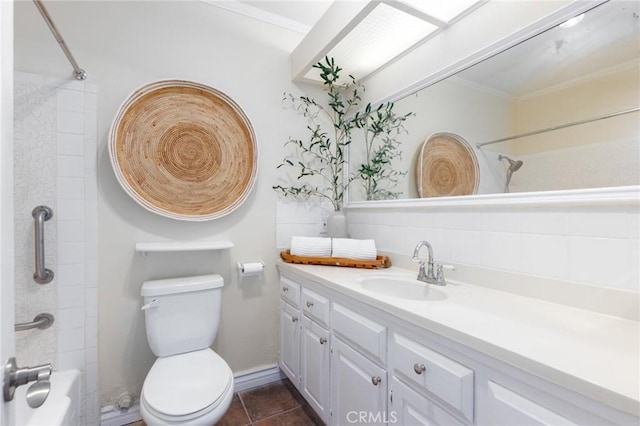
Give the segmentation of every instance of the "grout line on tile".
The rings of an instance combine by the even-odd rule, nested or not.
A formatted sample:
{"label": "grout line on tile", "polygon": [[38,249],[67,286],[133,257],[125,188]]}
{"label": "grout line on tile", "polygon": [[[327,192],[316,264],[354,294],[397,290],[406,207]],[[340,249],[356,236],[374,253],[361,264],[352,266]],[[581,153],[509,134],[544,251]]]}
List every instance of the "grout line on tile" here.
{"label": "grout line on tile", "polygon": [[292,408],[288,410],[282,411],[266,417],[260,419],[252,422],[251,424],[254,425],[258,422],[279,416],[284,415],[298,409],[302,409],[302,405],[298,405],[297,407]]}
{"label": "grout line on tile", "polygon": [[246,416],[249,421],[249,425],[253,425],[253,421],[250,416],[244,402],[242,397],[241,396],[241,392],[237,392],[237,395]]}

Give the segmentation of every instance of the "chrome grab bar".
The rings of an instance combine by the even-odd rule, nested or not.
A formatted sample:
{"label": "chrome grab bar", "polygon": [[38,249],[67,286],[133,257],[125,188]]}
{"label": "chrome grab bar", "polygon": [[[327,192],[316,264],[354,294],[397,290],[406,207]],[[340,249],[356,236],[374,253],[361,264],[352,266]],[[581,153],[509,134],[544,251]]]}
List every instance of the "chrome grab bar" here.
{"label": "chrome grab bar", "polygon": [[54,273],[49,269],[45,268],[44,230],[44,222],[50,219],[53,215],[51,208],[44,206],[36,206],[32,212],[34,219],[35,256],[35,272],[33,276],[35,282],[42,284],[46,284],[52,281],[54,277]]}
{"label": "chrome grab bar", "polygon": [[21,331],[33,329],[44,329],[48,328],[52,326],[54,322],[54,316],[48,313],[42,313],[33,318],[32,322],[21,323],[17,323],[13,326],[15,331]]}

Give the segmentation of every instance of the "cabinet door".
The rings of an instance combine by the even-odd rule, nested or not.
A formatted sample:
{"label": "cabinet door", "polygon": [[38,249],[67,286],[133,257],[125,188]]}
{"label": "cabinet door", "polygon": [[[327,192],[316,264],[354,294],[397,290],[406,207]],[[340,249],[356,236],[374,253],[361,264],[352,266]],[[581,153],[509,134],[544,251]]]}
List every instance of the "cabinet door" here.
{"label": "cabinet door", "polygon": [[300,316],[299,311],[287,303],[281,300],[280,305],[280,336],[279,347],[280,351],[279,366],[296,387],[299,385],[298,380],[300,356],[300,324],[299,320]]}
{"label": "cabinet door", "polygon": [[391,386],[389,412],[389,422],[399,425],[409,425],[416,426],[420,425],[431,426],[459,426],[464,423],[449,414],[432,401],[412,389],[394,377],[391,382]]}
{"label": "cabinet door", "polygon": [[333,335],[331,361],[331,424],[336,425],[362,424],[375,425],[387,424],[388,420],[387,411],[387,376],[386,371]]}
{"label": "cabinet door", "polygon": [[326,424],[329,420],[329,411],[330,357],[329,332],[303,315],[302,319],[301,340],[300,381],[300,391],[307,401]]}

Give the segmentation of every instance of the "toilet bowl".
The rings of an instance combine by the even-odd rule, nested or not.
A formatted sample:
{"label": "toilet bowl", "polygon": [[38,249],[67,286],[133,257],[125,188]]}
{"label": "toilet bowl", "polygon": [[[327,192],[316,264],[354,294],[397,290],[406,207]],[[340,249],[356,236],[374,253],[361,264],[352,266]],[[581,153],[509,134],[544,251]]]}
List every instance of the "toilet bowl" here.
{"label": "toilet bowl", "polygon": [[141,294],[144,298],[145,323],[150,347],[158,357],[145,378],[140,398],[140,406],[143,419],[149,426],[164,425],[208,426],[217,423],[229,408],[233,396],[234,382],[232,372],[227,363],[209,347],[215,338],[219,322],[220,308],[220,292],[224,280],[218,275],[202,276],[164,280],[148,281],[143,284]]}

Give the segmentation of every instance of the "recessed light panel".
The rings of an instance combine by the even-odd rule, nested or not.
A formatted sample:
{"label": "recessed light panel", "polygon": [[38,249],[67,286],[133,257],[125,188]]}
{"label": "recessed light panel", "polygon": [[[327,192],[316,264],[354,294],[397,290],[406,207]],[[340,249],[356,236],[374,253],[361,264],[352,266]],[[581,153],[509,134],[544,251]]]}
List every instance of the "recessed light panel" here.
{"label": "recessed light panel", "polygon": [[[438,27],[412,15],[382,3],[377,6],[328,52],[326,56],[333,57],[338,65],[359,80],[374,71],[439,28]],[[319,80],[318,70],[312,69],[306,74],[305,78]]]}
{"label": "recessed light panel", "polygon": [[401,0],[399,1],[415,9],[440,20],[447,23],[478,2],[478,0]]}

